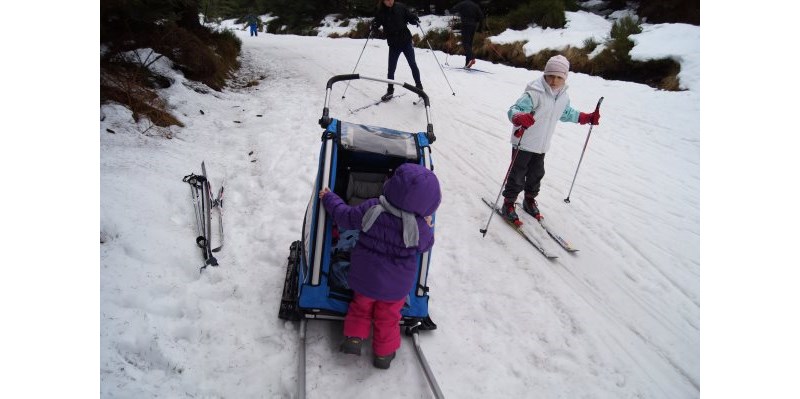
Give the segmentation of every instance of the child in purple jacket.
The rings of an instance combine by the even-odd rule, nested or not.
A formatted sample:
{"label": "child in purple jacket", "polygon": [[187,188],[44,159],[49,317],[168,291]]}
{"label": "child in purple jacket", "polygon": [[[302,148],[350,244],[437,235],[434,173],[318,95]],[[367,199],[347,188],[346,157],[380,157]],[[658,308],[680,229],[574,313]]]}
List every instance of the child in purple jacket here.
{"label": "child in purple jacket", "polygon": [[437,177],[428,169],[420,165],[405,163],[396,169],[393,175],[384,184],[382,196],[365,201],[357,206],[349,206],[337,195],[325,187],[318,193],[323,205],[340,229],[361,229],[359,238],[351,253],[351,261],[348,283],[354,294],[344,321],[345,340],[341,347],[344,353],[360,355],[362,340],[369,338],[370,328],[373,323],[373,365],[378,368],[388,369],[401,342],[399,323],[401,318],[400,312],[415,281],[417,269],[417,255],[427,251],[433,246],[434,238],[431,217],[441,203],[441,192]]}

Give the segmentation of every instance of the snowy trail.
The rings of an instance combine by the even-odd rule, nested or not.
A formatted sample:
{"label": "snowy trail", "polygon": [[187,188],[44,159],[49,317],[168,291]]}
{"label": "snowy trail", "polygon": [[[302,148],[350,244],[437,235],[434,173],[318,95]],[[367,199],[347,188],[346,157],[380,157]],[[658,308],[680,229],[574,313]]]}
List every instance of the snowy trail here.
{"label": "snowy trail", "polygon": [[[560,258],[550,262],[496,218],[485,238],[479,233],[491,212],[479,198],[496,196],[510,159],[506,110],[537,72],[478,62],[491,75],[444,70],[457,95],[453,96],[430,50],[415,50],[426,92],[430,95],[436,137],[432,155],[443,189],[430,275],[432,317],[440,329],[420,336],[423,349],[447,397],[615,397],[686,398],[699,397],[699,94],[658,92],[645,86],[571,73],[569,81],[573,107],[588,111],[605,95],[600,126],[595,127],[569,205],[563,202],[586,137],[587,126],[560,124],[546,161],[547,171],[539,201],[548,222],[581,251],[573,256],[551,242]],[[122,392],[128,396],[293,397],[296,383],[297,325],[276,318],[290,242],[297,240],[314,181],[321,129],[319,125],[327,79],[336,74],[350,74],[365,41],[269,35],[252,39],[237,31],[243,40],[242,75],[260,85],[193,97],[198,102],[175,105],[189,123],[174,141],[145,140],[135,135],[102,136],[102,230],[113,238],[103,249],[102,295],[104,299],[103,374],[117,384],[103,386],[103,393]],[[310,322],[308,328],[308,398],[376,394],[404,398],[431,397],[408,338],[388,371],[373,370],[368,348],[360,358],[338,354],[340,323]],[[192,262],[200,254],[190,237],[194,231],[185,184],[173,183],[199,166],[205,160],[215,186],[225,177],[225,248],[219,257],[221,266],[201,275]],[[331,116],[347,121],[417,131],[425,129],[424,107],[412,105],[412,94],[351,114],[349,110],[376,100],[386,90],[382,84],[355,80],[341,99],[346,83],[335,84],[331,99]],[[384,78],[387,49],[385,41],[369,41],[357,73]],[[412,83],[406,62],[401,56],[396,79]],[[146,302],[129,293],[137,288],[151,291],[155,301]],[[122,336],[112,336],[131,320],[147,319]],[[138,232],[144,248],[131,247],[125,239]],[[161,163],[147,165],[145,152],[156,151]],[[134,229],[128,217],[142,221]],[[451,55],[450,65],[464,61]],[[137,270],[117,266],[134,263]],[[136,189],[136,198],[124,194]]]}
{"label": "snowy trail", "polygon": [[[620,204],[630,204],[626,193],[637,192],[635,187],[642,182],[634,181],[629,187],[609,187],[598,184],[603,189],[596,194],[597,199],[607,197],[605,219],[595,219],[601,212],[591,215],[587,214],[585,219],[574,217],[568,212],[552,218],[555,226],[581,226],[585,220],[595,220],[597,229],[585,237],[566,235],[576,242],[586,242],[600,236],[610,248],[608,252],[587,251],[572,259],[564,251],[558,261],[564,268],[547,266],[547,262],[540,259],[511,232],[498,225],[492,227],[492,234],[501,237],[499,251],[523,251],[514,263],[525,265],[546,265],[545,279],[563,281],[568,287],[564,292],[584,299],[575,303],[575,297],[551,300],[558,308],[566,322],[562,327],[570,331],[575,331],[572,320],[585,317],[583,308],[589,307],[593,313],[605,308],[616,308],[612,304],[626,303],[625,312],[610,312],[607,317],[616,321],[607,328],[617,337],[620,330],[627,330],[630,337],[624,340],[625,345],[638,341],[667,360],[672,358],[660,346],[669,347],[668,343],[661,343],[643,338],[643,334],[630,326],[631,311],[635,311],[637,320],[647,319],[671,331],[670,320],[660,317],[659,305],[661,301],[657,296],[651,301],[636,300],[643,284],[627,278],[621,281],[618,274],[603,274],[602,265],[610,265],[619,261],[613,254],[617,252],[638,254],[625,262],[638,269],[649,263],[651,271],[641,272],[633,270],[627,273],[639,276],[654,273],[659,277],[664,275],[648,258],[648,251],[638,248],[643,237],[636,237],[637,244],[630,244],[633,238],[625,239],[625,233],[618,232],[613,221],[619,218],[620,213],[628,214],[660,215],[652,209],[639,209],[634,202],[632,209],[626,209]],[[531,72],[520,70],[521,78],[497,81],[496,75],[461,74],[451,73],[448,78],[456,91],[457,105],[447,104],[453,101],[447,90],[441,90],[446,85],[429,51],[417,50],[417,59],[423,72],[424,82],[432,97],[433,118],[438,140],[434,146],[436,170],[442,177],[445,193],[494,193],[498,188],[508,162],[507,129],[503,108],[498,109],[497,96],[481,96],[488,91],[504,93],[501,108],[514,101],[519,94],[520,85]],[[615,151],[615,143],[607,142],[602,135],[609,135],[608,130],[616,130],[623,122],[615,121],[617,105],[608,100],[604,108],[604,122],[610,122],[595,129],[591,149],[597,152],[588,153],[581,180],[587,183],[576,185],[576,195],[581,188],[580,196],[594,199],[595,193],[585,188],[595,181],[603,181],[608,174],[629,173],[636,164],[636,159],[621,163],[600,164],[609,171],[603,173],[595,171],[603,152]],[[459,225],[451,236],[441,230],[436,233],[460,242],[475,242],[477,247],[485,246],[477,236],[476,228],[487,214],[483,208],[475,205],[474,195],[456,195],[447,196],[446,203],[455,201],[454,208],[476,209],[472,220],[468,223],[451,220],[443,212],[439,215],[440,225]],[[409,119],[424,122],[419,115],[409,112],[410,105],[401,102],[388,107],[371,109],[369,115],[357,114],[356,122],[363,117],[374,117],[378,125],[400,126]],[[363,58],[358,72],[365,73],[372,67],[373,76],[382,76],[380,57]],[[561,135],[581,144],[586,135],[584,126],[566,126],[578,131]],[[665,139],[656,141],[644,149],[639,146],[635,149],[652,155],[662,153]],[[497,295],[506,296],[510,303],[527,295],[508,296],[499,280],[496,288],[486,295],[493,297]],[[331,67],[314,64],[310,59],[303,59],[305,63],[302,67],[319,67],[319,71],[313,73],[324,78],[324,73],[335,73]],[[375,89],[353,90],[355,83],[348,93],[349,99],[368,90],[381,94],[383,87],[379,86]],[[459,249],[439,251],[436,255],[446,259]],[[560,197],[548,201],[552,213],[560,204]],[[550,187],[543,190],[543,194],[558,195],[560,188]],[[503,334],[503,325],[497,325],[495,330],[489,327],[490,334]],[[398,359],[405,367],[414,366],[413,359]],[[663,281],[647,282],[644,288],[656,292],[660,291],[646,285],[664,283]],[[652,217],[642,217],[638,223],[646,224],[654,222]],[[644,169],[635,172],[652,177],[653,171]],[[583,100],[583,109],[590,109],[593,102]],[[669,285],[675,287],[680,291],[684,289],[666,278]],[[604,292],[615,286],[613,298]],[[578,107],[579,95],[573,95],[573,104]],[[488,309],[477,307],[472,312],[484,313]],[[477,150],[491,152],[490,156],[476,154]],[[332,109],[340,96],[332,95]],[[620,129],[636,135],[635,129]],[[590,165],[589,156],[594,156],[595,165]],[[653,204],[654,196],[642,202]],[[398,76],[404,71],[401,59]],[[591,88],[575,92],[583,93],[592,92]],[[664,216],[661,221],[670,221],[672,216]],[[434,345],[431,357],[435,358],[437,352]],[[656,237],[647,242],[661,242]],[[689,337],[698,332],[690,329]],[[369,60],[376,61],[377,66],[369,64]],[[509,278],[519,279],[524,273]],[[434,305],[432,314],[439,314]],[[594,244],[579,244],[591,248]],[[686,375],[686,371],[676,370],[682,375]],[[477,286],[479,292],[487,287]],[[555,179],[547,179],[550,186]],[[486,264],[497,264],[488,259]],[[497,250],[486,248],[492,254]],[[607,205],[614,199],[614,206]],[[584,76],[575,76],[575,81]],[[610,190],[613,197],[607,198]],[[622,284],[626,279],[631,284]],[[582,205],[587,200],[579,200]],[[583,86],[581,82],[573,85]],[[328,58],[322,53],[322,59]],[[350,120],[347,115],[341,117]],[[551,159],[548,166],[554,163]],[[432,272],[437,275],[437,269]]]}

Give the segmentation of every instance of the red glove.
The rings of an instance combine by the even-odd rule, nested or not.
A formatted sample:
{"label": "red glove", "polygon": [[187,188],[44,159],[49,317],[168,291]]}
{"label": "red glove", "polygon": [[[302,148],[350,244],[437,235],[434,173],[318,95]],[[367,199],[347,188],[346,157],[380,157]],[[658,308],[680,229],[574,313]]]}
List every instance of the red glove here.
{"label": "red glove", "polygon": [[578,122],[582,125],[589,123],[593,125],[598,125],[600,116],[599,110],[596,110],[592,113],[580,113]]}
{"label": "red glove", "polygon": [[512,116],[512,123],[515,125],[522,126],[525,130],[531,126],[536,122],[532,114],[528,113],[517,113]]}

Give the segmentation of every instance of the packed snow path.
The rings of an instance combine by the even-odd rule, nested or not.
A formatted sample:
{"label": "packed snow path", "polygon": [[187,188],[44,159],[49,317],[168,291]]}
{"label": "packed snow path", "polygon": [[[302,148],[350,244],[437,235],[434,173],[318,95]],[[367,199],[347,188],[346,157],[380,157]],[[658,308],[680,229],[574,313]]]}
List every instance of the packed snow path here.
{"label": "packed snow path", "polygon": [[[582,251],[574,255],[561,250],[558,260],[550,262],[499,220],[493,222],[485,239],[479,232],[490,214],[480,197],[496,197],[510,158],[508,109],[538,72],[480,62],[476,66],[493,74],[478,74],[444,70],[456,94],[452,95],[430,50],[416,49],[416,57],[432,107],[432,118],[437,139],[433,146],[434,168],[442,183],[444,201],[438,213],[430,276],[431,316],[440,329],[419,336],[443,392],[447,397],[646,398],[696,398],[699,394],[699,93],[664,92],[642,85],[571,73],[567,82],[573,107],[589,112],[603,95],[601,124],[595,127],[568,205],[564,201],[589,127],[561,123],[546,159],[547,172],[538,201],[546,220]],[[107,240],[101,247],[101,392],[103,396],[293,397],[296,389],[297,325],[276,318],[289,246],[297,238],[314,181],[321,129],[318,125],[328,77],[352,72],[364,40],[265,35],[251,38],[237,31],[243,41],[243,75],[262,81],[256,86],[200,95],[180,83],[167,90],[167,99],[187,126],[172,140],[145,137],[122,125],[109,107],[101,127],[101,233]],[[309,398],[356,396],[406,398],[429,397],[429,390],[407,338],[389,371],[373,369],[368,349],[361,358],[339,354],[340,323],[310,322],[308,331],[307,392]],[[331,99],[331,116],[349,121],[414,131],[425,130],[425,113],[411,94],[351,115],[349,111],[381,97],[384,85],[356,80],[341,99],[346,84],[336,84]],[[197,273],[203,257],[194,243],[193,213],[183,175],[198,171],[204,159],[214,190],[225,177],[225,249],[217,255],[221,266]],[[388,48],[384,41],[370,40],[356,73],[384,78]],[[401,56],[395,79],[412,82],[409,68]],[[464,58],[437,53],[438,61],[460,66]]]}

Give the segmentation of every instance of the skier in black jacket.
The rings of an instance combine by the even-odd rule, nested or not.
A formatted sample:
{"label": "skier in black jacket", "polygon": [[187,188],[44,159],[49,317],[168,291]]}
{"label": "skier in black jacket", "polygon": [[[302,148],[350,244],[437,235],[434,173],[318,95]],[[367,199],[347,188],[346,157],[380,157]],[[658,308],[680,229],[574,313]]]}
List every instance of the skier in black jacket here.
{"label": "skier in black jacket", "polygon": [[[408,22],[409,23],[419,26],[419,18],[410,12],[404,4],[390,0],[380,0],[377,12],[372,24],[372,31],[375,32],[382,26],[389,48],[388,71],[387,78],[393,81],[400,53],[403,53],[411,69],[415,84],[417,88],[422,89],[420,73],[416,63],[411,33],[407,27]],[[382,96],[382,100],[386,101],[392,98],[394,90],[393,85],[389,84],[386,95]]]}
{"label": "skier in black jacket", "polygon": [[461,28],[462,42],[466,58],[465,61],[465,68],[470,68],[475,62],[473,51],[473,43],[474,35],[477,29],[483,21],[484,15],[478,4],[470,0],[463,0],[452,7],[452,11],[459,14],[461,21]]}

